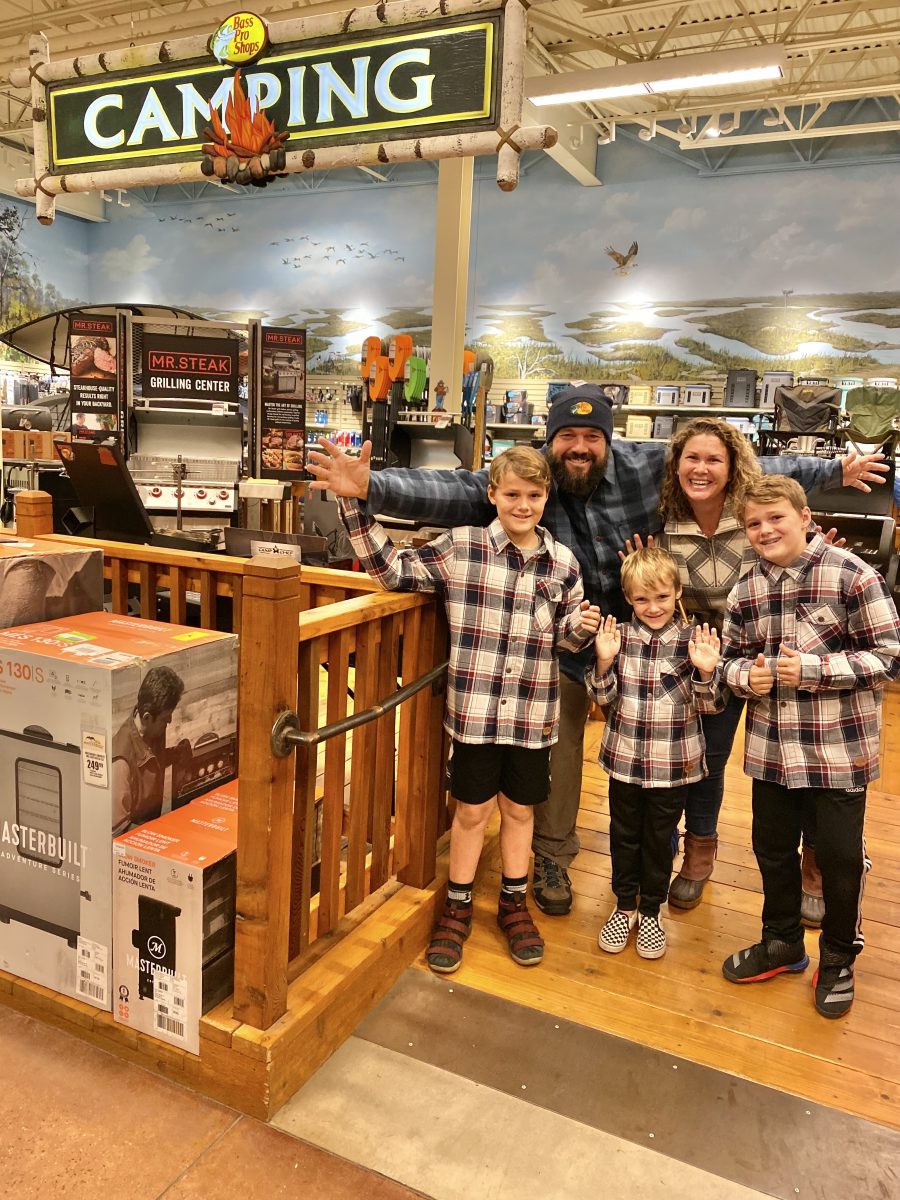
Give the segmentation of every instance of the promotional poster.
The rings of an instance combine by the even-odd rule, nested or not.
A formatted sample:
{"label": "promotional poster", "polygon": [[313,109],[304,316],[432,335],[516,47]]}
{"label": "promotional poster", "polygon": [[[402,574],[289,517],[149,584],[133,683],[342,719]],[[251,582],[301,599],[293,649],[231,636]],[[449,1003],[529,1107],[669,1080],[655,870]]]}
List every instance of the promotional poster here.
{"label": "promotional poster", "polygon": [[116,320],[113,316],[92,316],[73,314],[69,320],[69,353],[71,386],[72,438],[102,440],[118,433],[121,427],[120,412],[120,392],[118,378],[117,331]]}
{"label": "promotional poster", "polygon": [[261,474],[263,478],[291,480],[303,478],[305,465],[306,419],[305,407],[306,387],[306,330],[275,328],[263,326],[262,331],[262,377],[260,430],[261,448]]}

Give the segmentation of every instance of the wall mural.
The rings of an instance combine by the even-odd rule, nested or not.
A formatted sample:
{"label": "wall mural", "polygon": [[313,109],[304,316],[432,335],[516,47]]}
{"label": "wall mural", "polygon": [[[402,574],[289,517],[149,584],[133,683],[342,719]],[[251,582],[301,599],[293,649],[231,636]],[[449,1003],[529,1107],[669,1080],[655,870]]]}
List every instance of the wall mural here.
{"label": "wall mural", "polygon": [[[475,182],[467,345],[491,351],[499,376],[689,380],[739,367],[823,374],[896,374],[900,369],[900,260],[886,249],[900,243],[900,213],[894,201],[895,171],[889,164],[702,179],[678,165],[656,158],[649,178],[645,151],[641,171],[631,172],[627,149],[603,188],[582,189],[548,159],[536,163],[513,195],[499,193],[492,179]],[[264,315],[268,323],[308,327],[311,370],[354,373],[363,334],[408,331],[418,346],[429,345],[434,237],[434,187],[429,182],[410,186],[278,195],[275,188],[253,199],[145,207],[132,195],[128,209],[110,205],[110,222],[98,226],[63,218],[51,229],[38,227],[26,206],[0,202],[0,213],[13,212],[0,227],[0,274],[5,325],[57,306],[58,297],[174,303],[211,316]]]}

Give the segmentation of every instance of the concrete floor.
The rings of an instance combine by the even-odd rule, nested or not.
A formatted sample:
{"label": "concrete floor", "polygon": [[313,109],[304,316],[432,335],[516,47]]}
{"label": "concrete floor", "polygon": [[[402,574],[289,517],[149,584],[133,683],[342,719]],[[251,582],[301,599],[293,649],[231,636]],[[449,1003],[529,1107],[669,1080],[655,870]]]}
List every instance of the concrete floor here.
{"label": "concrete floor", "polygon": [[0,1196],[20,1199],[217,1200],[247,1195],[312,1200],[397,1200],[422,1195],[441,1200],[599,1200],[745,1200],[765,1196],[858,1200],[896,1195],[900,1135],[873,1124],[429,975],[411,969],[330,1061],[265,1125],[0,1006],[0,1048],[4,1086],[0,1095]]}

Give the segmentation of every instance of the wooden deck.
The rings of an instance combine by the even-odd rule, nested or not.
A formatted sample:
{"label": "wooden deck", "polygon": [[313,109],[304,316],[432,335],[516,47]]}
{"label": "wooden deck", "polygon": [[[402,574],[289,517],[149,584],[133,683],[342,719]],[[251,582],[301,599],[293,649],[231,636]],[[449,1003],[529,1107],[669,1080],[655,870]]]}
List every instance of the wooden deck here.
{"label": "wooden deck", "polygon": [[[857,999],[849,1016],[835,1023],[817,1016],[811,998],[812,967],[803,975],[740,988],[723,979],[720,965],[729,953],[760,938],[761,885],[750,845],[750,782],[742,773],[742,732],[729,762],[716,869],[700,906],[691,913],[672,913],[667,923],[670,950],[656,962],[640,960],[632,947],[616,958],[599,950],[596,937],[611,905],[606,778],[596,761],[602,724],[590,725],[580,823],[582,850],[570,872],[577,901],[569,918],[539,918],[547,946],[543,965],[525,970],[511,962],[494,917],[499,877],[499,850],[495,841],[485,856],[476,901],[476,921],[457,980],[470,986],[894,1127],[900,1128],[900,712],[900,689],[893,689],[886,700],[881,778],[869,791],[867,846],[873,862],[864,903],[866,948],[857,966]],[[813,964],[817,959],[817,933],[809,931],[806,938]]]}

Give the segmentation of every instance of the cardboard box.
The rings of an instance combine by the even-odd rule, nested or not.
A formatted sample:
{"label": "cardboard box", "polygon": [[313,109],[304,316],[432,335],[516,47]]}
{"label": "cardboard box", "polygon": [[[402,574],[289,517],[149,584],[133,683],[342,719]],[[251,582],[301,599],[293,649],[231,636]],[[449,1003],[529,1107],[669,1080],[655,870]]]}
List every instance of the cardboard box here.
{"label": "cardboard box", "polygon": [[232,774],[237,716],[237,641],[236,636],[96,612],[69,619],[0,631],[0,968],[108,1010],[112,1004],[109,986],[112,932],[112,837],[176,807]]}
{"label": "cardboard box", "polygon": [[55,458],[53,447],[53,436],[51,431],[27,430],[25,434],[25,458],[30,459],[48,461]]}
{"label": "cardboard box", "polygon": [[24,460],[26,456],[25,443],[25,431],[4,429],[2,435],[3,458]]}
{"label": "cardboard box", "polygon": [[114,911],[113,1010],[116,1021],[198,1054],[200,1016],[233,991],[234,936],[238,797],[236,781],[199,798],[185,807],[165,815],[117,838],[113,844],[113,907]]}
{"label": "cardboard box", "polygon": [[58,619],[98,610],[103,607],[103,558],[100,549],[64,545],[40,539],[11,538],[0,543],[0,628]]}

